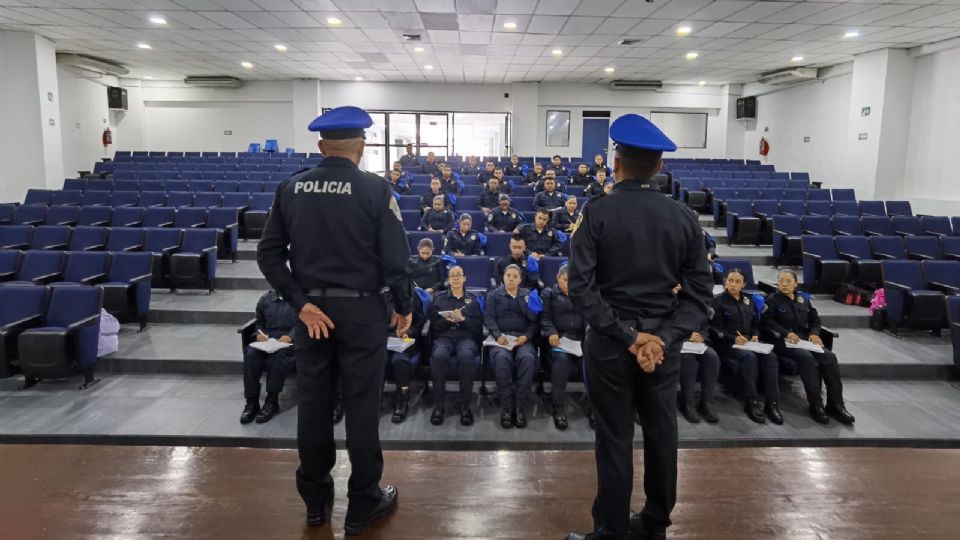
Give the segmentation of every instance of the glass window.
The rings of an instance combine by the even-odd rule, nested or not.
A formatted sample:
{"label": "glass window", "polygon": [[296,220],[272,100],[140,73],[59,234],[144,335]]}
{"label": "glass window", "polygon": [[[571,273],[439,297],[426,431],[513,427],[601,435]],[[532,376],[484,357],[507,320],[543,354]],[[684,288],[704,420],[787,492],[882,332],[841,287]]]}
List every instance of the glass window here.
{"label": "glass window", "polygon": [[[428,146],[433,147],[444,147],[443,154],[437,155],[445,155],[448,144],[448,116],[445,114],[420,114],[420,141],[421,149]],[[425,156],[426,152],[422,150],[420,154]]]}
{"label": "glass window", "polygon": [[391,143],[389,144],[404,146],[407,144],[417,144],[416,130],[416,114],[412,113],[390,113],[389,115]]}
{"label": "glass window", "polygon": [[454,131],[454,151],[456,155],[465,156],[502,156],[509,153],[506,147],[506,115],[502,113],[453,113]]}
{"label": "glass window", "polygon": [[569,147],[570,120],[571,115],[570,111],[548,110],[546,113],[546,146],[551,147]]}

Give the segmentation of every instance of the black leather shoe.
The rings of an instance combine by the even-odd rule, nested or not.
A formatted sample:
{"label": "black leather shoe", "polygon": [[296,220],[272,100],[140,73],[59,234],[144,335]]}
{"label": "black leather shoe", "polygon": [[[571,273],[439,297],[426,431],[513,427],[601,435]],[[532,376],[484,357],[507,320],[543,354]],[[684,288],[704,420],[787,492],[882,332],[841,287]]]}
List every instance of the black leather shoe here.
{"label": "black leather shoe", "polygon": [[588,424],[591,429],[594,430],[596,429],[596,419],[594,414],[592,408],[588,406],[585,414],[586,414],[588,420]]}
{"label": "black leather shoe", "polygon": [[809,413],[812,419],[816,422],[824,425],[829,424],[829,417],[826,412],[823,406],[819,404],[811,404],[809,407]]}
{"label": "black leather shoe", "polygon": [[852,425],[855,421],[855,417],[845,409],[844,404],[828,404],[825,410],[825,412],[839,422],[846,425]]}
{"label": "black leather shoe", "polygon": [[696,413],[696,408],[692,402],[681,402],[679,406],[679,410],[685,419],[689,422],[693,424],[697,424],[701,422],[700,416]]}
{"label": "black leather shoe", "polygon": [[642,513],[635,512],[630,514],[628,532],[626,538],[629,540],[666,540],[666,529],[662,527],[648,527],[642,518]]}
{"label": "black leather shoe", "polygon": [[242,413],[240,419],[240,424],[248,424],[252,422],[260,411],[260,408],[258,400],[248,400]]}
{"label": "black leather shoe", "polygon": [[501,427],[505,429],[509,429],[514,427],[514,419],[512,411],[509,409],[502,409],[500,419],[500,423]]}
{"label": "black leather shoe", "polygon": [[460,424],[464,426],[470,426],[474,424],[474,416],[468,404],[461,405],[459,410],[460,416]]}
{"label": "black leather shoe", "polygon": [[333,419],[334,425],[339,424],[343,418],[344,414],[343,409],[343,405],[342,401],[338,399],[335,405],[333,415]]}
{"label": "black leather shoe", "polygon": [[744,407],[744,410],[749,418],[753,421],[759,424],[765,424],[766,420],[759,402],[756,398],[746,400]]}
{"label": "black leather shoe", "polygon": [[527,427],[527,419],[524,410],[521,408],[517,408],[514,420],[514,425],[518,428],[522,429]]}
{"label": "black leather shoe", "polygon": [[554,405],[553,412],[553,418],[555,426],[558,430],[566,430],[568,427],[568,422],[567,418],[565,414],[565,408],[563,404]]}
{"label": "black leather shoe", "polygon": [[309,527],[317,527],[325,525],[332,512],[335,496],[332,488],[328,500],[326,507],[318,511],[311,512],[309,509],[306,515],[306,522]]}
{"label": "black leather shoe", "polygon": [[709,423],[714,424],[719,422],[719,418],[713,405],[712,402],[702,401],[701,402],[698,407],[698,411],[703,420]]}
{"label": "black leather shoe", "polygon": [[391,419],[392,423],[396,424],[403,423],[408,414],[409,408],[409,389],[397,389],[395,396],[394,410]]}
{"label": "black leather shoe", "polygon": [[398,489],[394,486],[389,485],[381,489],[382,496],[380,501],[367,517],[359,521],[346,521],[344,527],[345,533],[350,536],[359,535],[377,521],[385,517],[394,511],[398,505]]}
{"label": "black leather shoe", "polygon": [[767,416],[771,422],[777,425],[783,425],[784,421],[783,417],[779,408],[778,402],[775,400],[767,400],[765,406],[764,410]]}
{"label": "black leather shoe", "polygon": [[433,426],[439,426],[443,424],[445,415],[444,407],[440,406],[435,406],[431,415],[430,421]]}
{"label": "black leather shoe", "polygon": [[261,424],[267,422],[275,415],[280,412],[280,408],[278,402],[274,400],[269,399],[265,401],[259,413],[257,414],[255,419],[256,423]]}

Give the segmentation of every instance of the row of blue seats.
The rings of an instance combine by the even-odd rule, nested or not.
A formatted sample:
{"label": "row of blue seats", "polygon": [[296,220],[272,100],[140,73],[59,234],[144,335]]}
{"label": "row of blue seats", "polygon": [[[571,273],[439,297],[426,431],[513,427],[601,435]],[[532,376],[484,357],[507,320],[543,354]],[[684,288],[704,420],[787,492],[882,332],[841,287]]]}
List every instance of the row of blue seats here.
{"label": "row of blue seats", "polygon": [[[694,191],[685,191],[681,189],[676,198],[691,208],[697,211],[704,211],[709,208],[722,209],[723,200],[732,199],[741,199],[794,200],[804,201],[809,200],[817,200],[832,201],[830,190],[813,188],[809,186],[786,188],[779,185],[773,185],[768,187],[751,187],[747,186],[736,188],[719,188],[716,192]],[[756,181],[779,184],[783,181]],[[845,199],[845,194],[840,196]]]}
{"label": "row of blue seats", "polygon": [[[213,170],[190,170],[176,171],[154,170],[118,170],[113,172],[112,180],[211,180],[211,181],[232,179],[237,181],[246,180],[268,181],[273,180],[284,180],[299,171],[302,167],[294,167],[286,168],[262,166],[257,168],[244,169],[232,168],[228,169],[220,168]],[[234,175],[228,178],[229,172],[240,172],[240,175]]]}
{"label": "row of blue seats", "polygon": [[114,155],[114,160],[120,160],[128,157],[139,158],[159,158],[166,157],[170,158],[179,157],[204,157],[208,158],[219,157],[236,157],[245,158],[256,157],[273,159],[296,158],[323,158],[322,154],[318,153],[293,153],[289,154],[283,153],[259,152],[234,152],[230,151],[216,152],[206,151],[202,152],[190,151],[116,151]]}
{"label": "row of blue seats", "polygon": [[[835,230],[822,230],[823,234],[817,234],[817,228],[808,223],[811,229],[806,230],[799,224],[795,216],[773,216],[773,238],[772,242],[773,256],[778,264],[798,264],[802,253],[801,238],[805,236],[817,236],[846,245],[866,245],[860,239],[867,239],[871,246],[871,252],[879,258],[909,258],[960,259],[960,235],[947,235],[925,234],[901,236],[889,231],[883,234],[865,234],[861,227],[860,233],[853,226],[834,237]],[[858,240],[846,240],[853,237]]]}
{"label": "row of blue seats", "polygon": [[910,260],[934,263],[945,262],[954,264],[934,265],[934,268],[957,271],[952,277],[944,276],[937,270],[938,281],[960,286],[960,267],[955,266],[960,260],[960,237],[947,237],[919,236],[903,238],[896,236],[876,236],[872,237],[856,236],[837,237],[813,235],[800,235],[804,281],[805,285],[815,284],[822,287],[829,287],[852,280],[866,285],[879,283],[879,262],[886,260]]}
{"label": "row of blue seats", "polygon": [[[764,197],[732,197],[728,199],[713,199],[712,208],[715,226],[720,226],[727,222],[726,215],[731,205],[739,216],[753,216],[761,218],[768,218],[773,215],[780,214],[800,216],[809,214],[827,216],[835,215],[840,216],[912,216],[913,212],[909,201],[842,201],[830,202],[821,196],[820,199],[809,199],[805,200],[792,198],[776,199]],[[827,190],[813,190],[814,194]]]}
{"label": "row of blue seats", "polygon": [[[0,274],[12,273],[15,281],[32,281],[38,276],[62,272],[66,253],[85,252],[143,252],[153,254],[150,265],[151,286],[158,288],[207,288],[212,292],[215,284],[217,257],[217,230],[209,228],[167,228],[79,227],[70,234],[68,250],[32,249],[29,243],[12,246],[0,246],[4,261],[0,266]],[[33,262],[28,266],[24,266],[28,260]]]}
{"label": "row of blue seats", "polygon": [[[112,192],[102,191],[89,191],[29,190],[22,206],[110,206],[114,207],[131,206],[172,206],[176,207],[187,206],[227,206],[244,208],[254,203],[261,207],[264,203],[271,204],[276,192],[267,192],[203,191],[116,191]],[[9,215],[12,204],[0,205],[0,223]]]}
{"label": "row of blue seats", "polygon": [[255,170],[262,166],[266,170],[267,166],[277,169],[287,169],[318,165],[323,159],[290,159],[282,160],[278,159],[270,160],[256,159],[224,158],[218,162],[213,159],[199,158],[199,160],[191,161],[147,162],[100,162],[113,165],[114,171],[129,170],[162,171],[167,170],[171,171],[180,170],[234,170],[238,168],[245,170]]}
{"label": "row of blue seats", "polygon": [[[463,196],[456,197],[456,201],[453,207],[457,212],[479,210],[479,198],[476,196]],[[534,205],[534,197],[515,197],[510,198],[511,207],[521,212],[531,212],[535,210]],[[399,196],[399,206],[401,210],[421,210],[421,197],[410,195]],[[581,207],[587,202],[588,198],[584,197],[578,197],[578,206]]]}
{"label": "row of blue seats", "polygon": [[[510,232],[486,232],[481,234],[485,235],[486,241],[482,248],[482,254],[492,257],[502,257],[510,254],[509,245],[514,233]],[[406,233],[411,253],[416,254],[418,249],[419,243],[422,239],[426,238],[431,240],[437,253],[441,253],[444,245],[444,233],[439,231],[420,231],[415,228],[407,229]],[[567,254],[569,245],[569,235],[563,245],[561,253]],[[477,227],[474,231],[482,231],[482,227]]]}
{"label": "row of blue seats", "polygon": [[811,190],[812,188],[808,181],[804,180],[738,178],[713,179],[687,178],[676,181],[672,184],[674,197],[690,204],[702,205],[707,203],[717,190],[729,194],[729,191],[721,191],[725,189],[737,190],[741,189],[802,190]]}
{"label": "row of blue seats", "polygon": [[144,252],[104,251],[80,251],[58,252],[1,250],[0,255],[0,285],[7,287],[22,285],[43,285],[53,287],[72,285],[100,286],[105,288],[104,308],[121,322],[139,322],[142,329],[146,324],[146,318],[150,308],[152,269],[152,254]]}
{"label": "row of blue seats", "polygon": [[153,180],[65,179],[62,191],[85,192],[105,192],[124,191],[129,192],[156,191],[214,191],[224,193],[236,192],[247,193],[258,193],[263,192],[274,193],[283,180],[251,180],[175,179]]}
{"label": "row of blue seats", "polygon": [[699,181],[701,186],[710,187],[724,187],[724,182],[735,180],[778,180],[809,183],[809,175],[805,173],[796,173],[765,171],[680,171],[672,173],[675,181],[687,184],[694,188]]}

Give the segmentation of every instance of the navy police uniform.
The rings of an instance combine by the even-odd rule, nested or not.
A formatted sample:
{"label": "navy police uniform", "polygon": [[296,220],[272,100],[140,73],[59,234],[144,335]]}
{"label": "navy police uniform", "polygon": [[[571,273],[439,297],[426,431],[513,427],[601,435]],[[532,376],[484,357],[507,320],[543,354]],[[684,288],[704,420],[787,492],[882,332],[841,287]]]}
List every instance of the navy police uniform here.
{"label": "navy police uniform", "polygon": [[[551,336],[565,337],[574,341],[582,341],[586,325],[582,313],[575,307],[571,298],[562,292],[557,284],[544,290],[542,296],[544,306],[540,318],[540,327],[542,336],[547,339]],[[554,405],[564,405],[569,401],[566,391],[567,383],[572,373],[579,372],[582,365],[582,359],[558,349],[552,348],[549,355],[551,362],[551,391]]]}
{"label": "navy police uniform", "polygon": [[443,192],[441,187],[441,191],[438,193],[428,192],[421,196],[421,201],[420,206],[424,211],[428,210],[432,208],[433,200],[436,196],[444,196],[444,205],[446,209],[450,210],[452,209],[452,205],[448,196]]}
{"label": "navy police uniform", "polygon": [[528,172],[524,178],[524,182],[529,185],[532,184],[536,184],[540,182],[545,177],[543,171],[539,174],[532,170]]}
{"label": "navy police uniform", "polygon": [[542,255],[549,256],[557,256],[561,254],[562,244],[555,230],[548,226],[545,227],[543,231],[538,231],[534,223],[522,225],[519,230],[519,234],[523,237],[528,251]]}
{"label": "navy police uniform", "polygon": [[444,247],[444,253],[450,255],[458,252],[465,256],[481,255],[481,248],[479,234],[472,229],[465,234],[461,233],[459,227],[455,227],[445,234]]}
{"label": "navy police uniform", "polygon": [[441,231],[445,233],[454,225],[456,220],[452,211],[445,209],[438,212],[431,208],[424,213],[421,221],[420,230],[425,231],[433,230],[436,231]]}
{"label": "navy police uniform", "polygon": [[[276,396],[282,391],[287,373],[294,368],[294,348],[288,347],[269,354],[248,346],[244,354],[244,395],[247,400],[258,400],[261,388],[260,381],[262,371],[267,371],[266,388],[268,396]],[[278,339],[283,336],[293,337],[293,331],[297,318],[286,301],[276,291],[272,290],[261,296],[256,305],[256,330],[263,333],[269,338]]]}
{"label": "navy police uniform", "polygon": [[462,167],[460,171],[461,176],[466,177],[473,176],[475,177],[479,175],[480,171],[480,166],[471,166],[468,164]]}
{"label": "navy police uniform", "polygon": [[421,166],[421,157],[417,155],[413,154],[405,154],[398,159],[402,167],[410,168],[417,167]]}
{"label": "navy police uniform", "polygon": [[439,257],[432,255],[426,260],[422,259],[418,254],[410,257],[407,262],[407,271],[410,276],[413,286],[436,291],[443,289],[446,278],[445,264]]}
{"label": "navy police uniform", "polygon": [[520,286],[530,289],[538,289],[540,285],[539,271],[530,271],[528,268],[528,259],[530,252],[528,249],[520,260],[513,259],[512,255],[509,254],[497,259],[494,268],[494,277],[498,285],[502,284],[505,270],[510,264],[514,264],[520,267],[521,273],[521,282]]}
{"label": "navy police uniform", "polygon": [[580,216],[580,210],[575,210],[572,214],[567,212],[566,208],[561,208],[554,213],[552,224],[555,229],[570,233],[572,227],[576,223]]}
{"label": "navy police uniform", "polygon": [[504,169],[504,176],[523,176],[523,170],[521,165],[513,166],[512,164]]}
{"label": "navy police uniform", "polygon": [[432,176],[439,176],[439,166],[436,161],[430,162],[428,157],[428,160],[424,161],[420,167],[420,174],[428,174]]}
{"label": "navy police uniform", "polygon": [[492,191],[488,188],[480,193],[477,203],[478,209],[482,208],[493,209],[497,208],[499,199],[503,195],[505,194],[510,195],[506,193],[503,188],[500,188],[496,191]]}
{"label": "navy police uniform", "polygon": [[732,373],[739,375],[740,389],[746,401],[756,400],[758,395],[757,385],[759,380],[768,403],[779,401],[778,377],[779,373],[777,358],[773,352],[763,355],[749,351],[732,348],[739,334],[749,340],[760,336],[761,327],[755,304],[750,295],[741,292],[739,300],[725,291],[714,298],[712,306],[714,311],[712,323],[716,337],[716,344],[722,360]]}
{"label": "navy police uniform", "polygon": [[[592,200],[581,213],[581,222],[572,238],[569,277],[570,294],[589,326],[584,342],[586,384],[597,422],[596,451],[598,474],[598,494],[593,507],[594,533],[597,538],[622,538],[628,533],[633,477],[634,412],[638,412],[643,428],[646,505],[637,520],[646,528],[667,528],[676,499],[677,465],[677,440],[676,395],[682,342],[703,324],[713,289],[698,218],[679,203],[660,194],[659,187],[647,179],[625,179],[617,183],[609,195]],[[657,152],[676,150],[676,146],[649,121],[633,113],[618,118],[610,128],[611,138],[619,145],[617,151],[627,155],[640,149]],[[664,342],[664,361],[651,373],[643,372],[629,349],[640,331],[656,335]],[[672,290],[679,283],[682,288],[677,295]]]}
{"label": "navy police uniform", "polygon": [[713,347],[710,339],[708,323],[705,319],[703,325],[696,331],[702,336],[707,347],[703,354],[681,353],[680,374],[680,385],[681,405],[691,415],[697,409],[694,395],[696,383],[699,377],[701,384],[701,411],[711,422],[715,421],[713,408],[720,366],[720,360],[716,351]]}
{"label": "navy police uniform", "polygon": [[[456,373],[459,381],[459,392],[457,402],[458,406],[467,406],[470,401],[474,378],[480,365],[479,345],[482,335],[483,317],[477,295],[465,290],[463,296],[457,297],[449,290],[436,293],[433,297],[429,310],[430,331],[432,340],[432,350],[430,360],[435,405],[442,409],[445,401],[445,383],[449,373]],[[460,309],[465,321],[457,323],[452,323],[439,314],[443,311],[452,311]]]}
{"label": "navy police uniform", "polygon": [[521,213],[511,206],[507,211],[502,211],[498,206],[487,215],[486,231],[491,232],[512,232],[523,223],[523,218]]}
{"label": "navy police uniform", "polygon": [[494,368],[501,409],[520,412],[531,405],[531,388],[534,374],[537,369],[537,354],[534,340],[537,334],[537,316],[527,308],[527,300],[530,293],[530,289],[518,288],[517,296],[511,296],[507,291],[505,286],[501,285],[487,294],[483,318],[485,326],[494,340],[505,334],[516,337],[526,336],[527,342],[511,351],[499,347],[489,346],[489,358]]}
{"label": "navy police uniform", "polygon": [[588,174],[582,175],[578,173],[570,177],[569,181],[571,185],[578,185],[586,187],[592,183],[594,183],[594,179],[592,175]]}
{"label": "navy police uniform", "polygon": [[548,210],[548,211],[563,207],[563,205],[567,197],[557,189],[550,193],[545,190],[535,195],[533,203],[535,210],[544,209]]}
{"label": "navy police uniform", "polygon": [[[280,184],[258,248],[258,266],[266,278],[289,301],[296,314],[309,302],[324,312],[335,323],[329,338],[311,339],[303,322],[296,323],[294,339],[299,399],[297,441],[301,465],[297,472],[297,487],[307,506],[308,520],[322,514],[334,493],[331,472],[337,458],[333,428],[334,408],[338,379],[342,387],[346,417],[346,434],[352,472],[349,480],[346,528],[363,527],[380,503],[396,497],[396,490],[379,488],[384,463],[378,433],[381,391],[386,361],[386,333],[369,331],[387,327],[385,299],[379,290],[386,285],[393,293],[395,313],[411,314],[411,287],[405,264],[410,252],[393,191],[379,176],[359,170],[353,160],[328,155],[318,167],[297,174]],[[363,130],[373,124],[368,114],[357,107],[339,107],[314,120],[309,129],[320,132],[324,139],[353,139],[363,137]]]}
{"label": "navy police uniform", "polygon": [[584,191],[584,195],[587,197],[592,197],[604,194],[604,186],[607,182],[601,183],[594,181],[587,186]]}

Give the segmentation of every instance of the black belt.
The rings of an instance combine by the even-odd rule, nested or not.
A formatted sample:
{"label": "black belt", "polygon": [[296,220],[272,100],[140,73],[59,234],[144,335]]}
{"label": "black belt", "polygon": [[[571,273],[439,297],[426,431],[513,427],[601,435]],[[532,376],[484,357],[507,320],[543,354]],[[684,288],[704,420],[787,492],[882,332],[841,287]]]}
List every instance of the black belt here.
{"label": "black belt", "polygon": [[325,298],[362,298],[372,296],[377,293],[350,289],[340,288],[320,288],[316,289],[306,289],[305,294],[310,297]]}
{"label": "black belt", "polygon": [[658,329],[663,324],[666,319],[665,317],[640,317],[636,315],[622,312],[618,314],[621,320],[625,321],[632,326],[638,331],[647,332]]}

